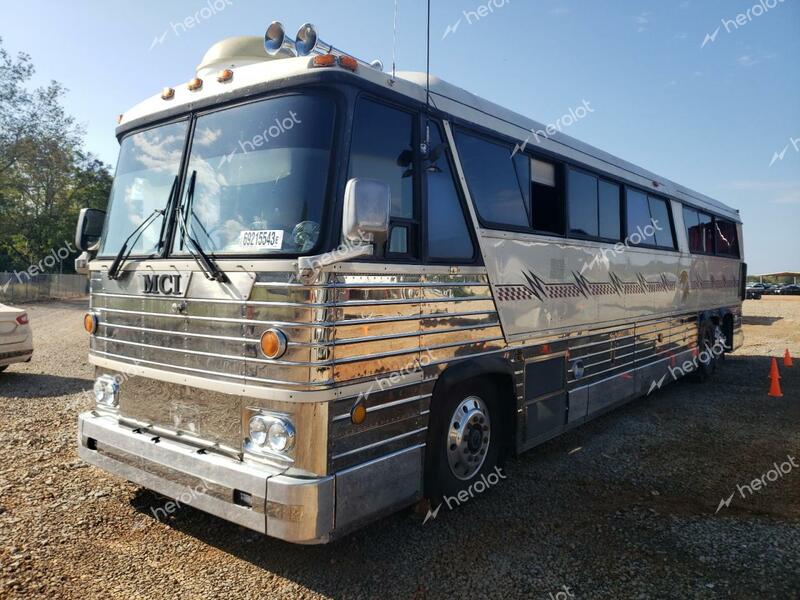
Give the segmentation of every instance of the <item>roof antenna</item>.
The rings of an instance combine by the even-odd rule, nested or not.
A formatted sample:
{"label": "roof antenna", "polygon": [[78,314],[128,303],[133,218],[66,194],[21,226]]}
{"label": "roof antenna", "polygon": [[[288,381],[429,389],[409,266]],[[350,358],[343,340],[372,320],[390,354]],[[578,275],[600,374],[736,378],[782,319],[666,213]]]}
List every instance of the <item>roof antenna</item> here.
{"label": "roof antenna", "polygon": [[422,153],[427,155],[430,145],[430,42],[431,20],[431,0],[427,0],[427,53],[426,76],[426,137],[421,149]]}
{"label": "roof antenna", "polygon": [[393,35],[392,64],[392,74],[391,81],[392,85],[395,81],[396,75],[396,60],[397,38],[397,27],[398,5],[398,0],[395,0],[394,5],[394,12]]}

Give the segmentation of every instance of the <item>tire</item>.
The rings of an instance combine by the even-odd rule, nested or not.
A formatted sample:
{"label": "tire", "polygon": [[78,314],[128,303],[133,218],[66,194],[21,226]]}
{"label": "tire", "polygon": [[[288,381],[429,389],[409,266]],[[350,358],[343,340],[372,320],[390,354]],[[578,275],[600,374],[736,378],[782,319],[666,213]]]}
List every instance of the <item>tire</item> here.
{"label": "tire", "polygon": [[698,346],[698,350],[699,354],[697,362],[697,380],[701,382],[705,382],[712,378],[716,372],[718,368],[720,360],[724,358],[724,345],[722,352],[718,351],[719,346],[718,341],[723,334],[720,326],[715,324],[711,320],[706,320],[701,325],[699,333]]}
{"label": "tire", "polygon": [[8,365],[4,366],[0,366],[0,373],[1,373],[7,369],[8,367]]}
{"label": "tire", "polygon": [[472,483],[493,472],[501,465],[504,457],[505,427],[501,417],[498,394],[486,380],[473,380],[450,388],[445,397],[436,395],[432,398],[432,413],[426,449],[425,486],[426,496],[434,504],[442,501],[443,497],[452,497],[469,488]]}

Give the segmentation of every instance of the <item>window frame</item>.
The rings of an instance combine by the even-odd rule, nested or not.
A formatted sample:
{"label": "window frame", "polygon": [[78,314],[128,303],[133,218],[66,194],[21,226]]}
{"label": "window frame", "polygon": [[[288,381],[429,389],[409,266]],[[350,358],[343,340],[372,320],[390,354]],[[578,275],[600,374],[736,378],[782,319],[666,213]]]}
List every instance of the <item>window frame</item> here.
{"label": "window frame", "polygon": [[[480,245],[472,218],[456,166],[452,148],[449,142],[444,124],[441,120],[432,117],[428,120],[431,127],[437,127],[443,142],[446,146],[444,157],[448,162],[453,183],[468,232],[473,249],[473,256],[469,259],[451,259],[432,258],[429,252],[428,221],[428,176],[422,176],[422,203],[421,218],[422,260],[424,264],[439,265],[470,265],[482,264],[482,255],[480,249]],[[426,119],[422,119],[422,125],[424,128]]]}
{"label": "window frame", "polygon": [[[380,256],[376,254],[366,258],[367,261],[376,262],[411,264],[421,264],[423,260],[423,254],[424,240],[422,228],[422,182],[421,171],[422,163],[420,150],[422,121],[420,110],[367,91],[358,91],[353,100],[352,119],[347,137],[346,156],[345,181],[349,180],[352,156],[353,140],[359,103],[363,100],[370,101],[389,109],[409,114],[412,118],[413,181],[412,186],[412,218],[396,217],[390,216],[389,223],[389,230],[385,241],[384,252]],[[395,226],[405,226],[409,232],[408,248],[410,252],[404,253],[388,252],[392,231]]]}
{"label": "window frame", "polygon": [[672,208],[672,202],[669,197],[654,193],[639,186],[624,184],[624,205],[623,209],[624,223],[624,235],[623,240],[629,241],[630,236],[628,224],[628,189],[632,190],[645,195],[647,199],[648,210],[652,222],[653,217],[650,208],[650,197],[664,201],[666,204],[670,227],[670,232],[672,237],[673,243],[672,247],[667,247],[654,244],[648,244],[642,243],[634,245],[626,242],[627,247],[642,248],[670,252],[680,253],[679,246],[674,223],[675,219]]}
{"label": "window frame", "polygon": [[[622,236],[623,231],[628,231],[625,226],[626,208],[626,203],[627,197],[623,198],[624,185],[612,179],[602,176],[591,170],[575,166],[569,163],[565,163],[564,188],[563,196],[565,200],[564,204],[566,215],[566,224],[567,238],[592,241],[597,241],[605,243],[615,244],[627,238],[627,236]],[[597,199],[598,217],[597,221],[598,235],[585,235],[571,231],[570,214],[570,182],[569,173],[573,171],[591,176],[596,180],[597,188]],[[617,239],[600,236],[600,181],[617,186],[618,190],[619,198],[618,197],[620,235]]]}
{"label": "window frame", "polygon": [[[714,255],[723,258],[727,258],[741,260],[741,250],[737,222],[727,218],[719,217],[715,215],[711,215],[713,220],[714,234]],[[732,225],[736,236],[736,254],[724,253],[720,253],[718,249],[717,238],[717,221],[723,221]]]}
{"label": "window frame", "polygon": [[[531,224],[532,216],[532,189],[528,197],[528,205],[525,209],[528,224],[524,227],[514,225],[497,223],[487,220],[482,216],[476,199],[472,198],[472,202],[479,223],[481,228],[502,231],[522,233],[533,233]],[[509,150],[509,160],[512,161],[511,154],[513,150],[513,145],[509,145],[508,141],[499,136],[488,135],[473,128],[463,126],[454,124],[453,129],[454,139],[460,160],[461,159],[461,153],[458,147],[457,133],[461,132],[493,145],[505,147]],[[472,197],[472,191],[469,187],[468,176],[464,169],[464,181],[471,197]],[[532,180],[529,176],[530,181],[528,185],[532,187]],[[464,168],[463,160],[460,161],[462,169]]]}

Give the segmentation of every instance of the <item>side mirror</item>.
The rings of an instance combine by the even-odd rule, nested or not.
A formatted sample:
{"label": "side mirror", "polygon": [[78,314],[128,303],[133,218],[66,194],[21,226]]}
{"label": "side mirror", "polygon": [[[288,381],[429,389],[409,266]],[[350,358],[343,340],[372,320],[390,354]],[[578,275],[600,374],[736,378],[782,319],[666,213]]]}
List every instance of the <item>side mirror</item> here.
{"label": "side mirror", "polygon": [[106,212],[101,210],[89,208],[84,208],[80,211],[77,224],[75,242],[78,249],[84,252],[89,252],[96,251],[101,238],[105,220]]}
{"label": "side mirror", "polygon": [[379,180],[358,178],[347,181],[345,193],[342,232],[345,240],[349,242],[381,242],[385,240],[388,234],[391,202],[391,189],[389,185]]}

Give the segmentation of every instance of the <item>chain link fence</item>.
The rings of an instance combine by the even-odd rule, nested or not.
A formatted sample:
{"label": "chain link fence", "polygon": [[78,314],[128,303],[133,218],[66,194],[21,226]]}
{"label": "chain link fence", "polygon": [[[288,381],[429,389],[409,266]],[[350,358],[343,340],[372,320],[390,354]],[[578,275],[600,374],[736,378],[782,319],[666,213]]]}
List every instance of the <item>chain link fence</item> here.
{"label": "chain link fence", "polygon": [[10,304],[82,297],[88,295],[89,284],[87,275],[75,274],[39,274],[32,276],[25,272],[18,273],[10,272],[0,272],[0,303]]}

